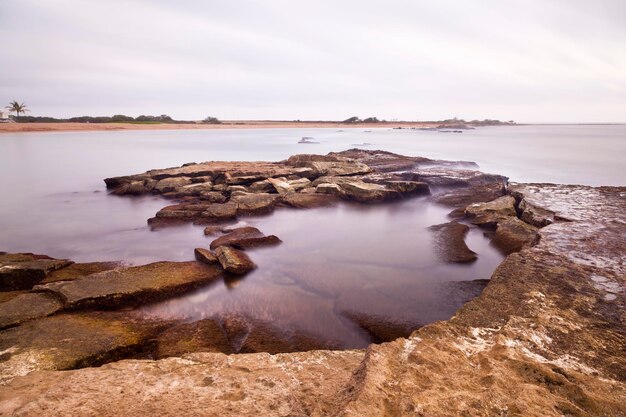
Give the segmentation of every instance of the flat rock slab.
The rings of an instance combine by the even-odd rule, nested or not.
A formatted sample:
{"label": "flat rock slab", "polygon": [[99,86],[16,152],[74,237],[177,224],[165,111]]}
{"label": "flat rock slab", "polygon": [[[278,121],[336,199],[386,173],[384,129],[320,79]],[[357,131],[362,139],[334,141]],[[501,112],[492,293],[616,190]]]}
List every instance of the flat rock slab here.
{"label": "flat rock slab", "polygon": [[471,204],[465,208],[465,216],[474,224],[482,226],[490,226],[495,227],[500,222],[517,216],[515,205],[516,202],[514,197],[507,195],[488,202]]}
{"label": "flat rock slab", "polygon": [[48,316],[55,313],[63,308],[63,303],[54,294],[44,293],[25,293],[17,296],[5,302],[0,303],[0,329],[20,324],[23,322],[37,318]]}
{"label": "flat rock slab", "polygon": [[37,286],[37,290],[54,292],[62,298],[68,308],[78,308],[100,306],[112,307],[134,303],[142,303],[175,295],[222,278],[222,272],[221,268],[197,262],[158,262],[142,266],[121,268],[94,274],[71,281],[58,282]]}
{"label": "flat rock slab", "polygon": [[251,260],[246,253],[237,249],[227,246],[218,246],[215,252],[221,265],[225,271],[233,274],[240,275],[247,273],[256,268],[256,265]]}
{"label": "flat rock slab", "polygon": [[515,217],[499,222],[494,236],[491,243],[507,255],[521,250],[526,247],[530,247],[538,241],[539,236],[538,232],[539,228],[531,225]]}
{"label": "flat rock slab", "polygon": [[291,207],[301,209],[323,207],[331,206],[335,204],[339,201],[337,197],[329,194],[311,193],[290,193],[283,196],[282,203]]}
{"label": "flat rock slab", "polygon": [[45,279],[41,283],[43,284],[60,281],[74,280],[78,278],[100,272],[111,270],[124,265],[120,262],[92,262],[88,263],[74,263],[68,266],[58,270],[56,270],[48,274]]}
{"label": "flat rock slab", "polygon": [[28,322],[16,327],[0,332],[0,349],[3,353],[0,357],[0,384],[4,384],[13,378],[37,370],[62,370],[90,366],[97,366],[107,362],[127,357],[132,353],[140,351],[162,327],[162,323],[151,322],[144,319],[135,320],[126,312],[93,312],[87,313],[62,314]]}
{"label": "flat rock slab", "polygon": [[156,358],[162,358],[174,356],[181,356],[188,353],[201,352],[219,352],[228,354],[234,353],[226,335],[225,331],[216,319],[204,319],[195,322],[178,324],[168,329],[159,335],[155,352]]}
{"label": "flat rock slab", "polygon": [[439,256],[446,262],[459,263],[464,263],[471,262],[477,259],[476,253],[470,250],[465,243],[465,237],[469,230],[469,226],[456,222],[450,222],[444,224],[436,225],[429,228],[433,232],[436,245],[438,249]]}
{"label": "flat rock slab", "polygon": [[211,265],[215,264],[219,264],[219,261],[216,255],[209,250],[204,248],[194,248],[194,255],[197,261],[207,264]]}
{"label": "flat rock slab", "polygon": [[210,245],[211,250],[221,246],[231,246],[238,249],[249,249],[259,247],[276,245],[283,242],[277,237],[273,235],[266,236],[258,229],[254,227],[242,227],[233,230],[230,232],[212,241]]}
{"label": "flat rock slab", "polygon": [[72,262],[67,260],[51,258],[47,256],[28,253],[9,254],[5,253],[0,255],[0,291],[25,290],[31,289],[35,285],[45,279],[48,274],[56,270],[72,264]]}

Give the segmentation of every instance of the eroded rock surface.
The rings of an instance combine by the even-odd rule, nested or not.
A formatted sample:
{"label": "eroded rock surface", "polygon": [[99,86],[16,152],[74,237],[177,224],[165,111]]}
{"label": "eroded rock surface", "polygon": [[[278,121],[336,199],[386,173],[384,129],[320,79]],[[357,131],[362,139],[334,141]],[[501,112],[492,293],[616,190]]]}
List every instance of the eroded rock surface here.
{"label": "eroded rock surface", "polygon": [[444,262],[463,263],[471,262],[477,259],[477,254],[469,249],[465,242],[465,237],[469,230],[468,226],[455,221],[453,222],[431,226],[430,229],[433,233],[436,247],[439,255]]}
{"label": "eroded rock surface", "polygon": [[359,351],[316,351],[276,355],[248,354],[227,357],[215,352],[154,361],[129,360],[103,366],[60,373],[47,371],[16,378],[0,392],[0,409],[4,414],[27,415],[82,414],[88,412],[106,415],[159,413],[165,415],[233,415],[252,414],[273,416],[298,415],[365,416],[398,415],[620,416],[626,414],[626,370],[624,310],[626,211],[626,188],[601,188],[513,184],[511,188],[520,202],[527,197],[534,207],[551,214],[554,222],[538,230],[539,242],[507,257],[494,273],[484,292],[461,308],[451,320],[426,325],[408,337]]}
{"label": "eroded rock surface", "polygon": [[52,272],[56,270],[70,265],[72,262],[67,260],[50,258],[48,256],[29,253],[10,254],[4,253],[0,255],[0,291],[21,290],[29,290],[35,285],[42,281]]}

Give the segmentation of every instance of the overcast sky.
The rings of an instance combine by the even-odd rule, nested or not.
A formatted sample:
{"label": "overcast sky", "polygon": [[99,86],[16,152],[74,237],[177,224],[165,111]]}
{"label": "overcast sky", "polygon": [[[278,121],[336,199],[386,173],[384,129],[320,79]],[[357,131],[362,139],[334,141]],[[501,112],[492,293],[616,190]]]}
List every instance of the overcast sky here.
{"label": "overcast sky", "polygon": [[198,119],[210,115],[225,119],[343,119],[353,115],[393,119],[494,118],[524,122],[626,122],[626,0],[389,0],[385,1],[355,0],[219,0],[176,1],[158,0],[0,0],[0,100],[26,102],[34,115],[69,116],[127,114],[168,114],[179,119]]}

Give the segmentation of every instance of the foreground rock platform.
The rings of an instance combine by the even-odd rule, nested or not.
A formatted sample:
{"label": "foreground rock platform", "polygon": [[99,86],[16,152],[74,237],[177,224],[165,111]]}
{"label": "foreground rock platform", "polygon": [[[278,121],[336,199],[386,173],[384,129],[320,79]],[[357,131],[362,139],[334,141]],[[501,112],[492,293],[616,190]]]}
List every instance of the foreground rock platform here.
{"label": "foreground rock platform", "polygon": [[[81,345],[80,355],[67,347],[53,351],[63,354],[47,360],[39,346],[55,346],[68,338],[57,326],[66,321],[80,330],[90,320],[84,314],[107,314],[103,312],[55,314],[0,332],[0,366],[5,366],[0,388],[0,414],[22,416],[61,415],[328,416],[626,416],[626,252],[626,187],[593,187],[546,184],[507,184],[503,177],[480,173],[470,164],[449,165],[376,151],[350,151],[337,156],[298,156],[291,159],[291,169],[308,169],[296,175],[273,163],[262,174],[249,167],[238,175],[224,174],[224,188],[267,180],[267,171],[280,180],[267,182],[285,192],[285,182],[306,178],[313,185],[317,181],[337,199],[346,198],[342,186],[346,176],[400,193],[385,183],[391,181],[428,182],[433,200],[453,209],[452,216],[479,223],[508,254],[480,295],[463,306],[450,320],[428,324],[406,337],[358,351],[316,350],[285,354],[252,353],[227,356],[215,350],[248,351],[268,342],[262,333],[258,338],[247,322],[236,318],[220,326],[212,322],[177,325],[161,333],[156,324],[130,321],[123,311],[116,319],[98,320],[93,341]],[[117,188],[138,181],[159,181],[182,174],[192,180],[213,175],[206,167],[183,167],[142,177],[127,177],[109,182]],[[129,359],[92,368],[56,371],[96,365],[116,359],[126,348],[137,357],[153,339],[159,356],[184,355],[159,360]],[[346,316],[383,339],[388,332],[401,334],[403,325],[382,329],[369,317]],[[244,328],[250,346],[233,348],[228,342]],[[280,191],[270,192],[266,183],[255,187],[281,200]],[[189,328],[196,333],[190,344],[181,343]],[[111,321],[116,332],[111,336],[105,325]],[[207,353],[183,354],[190,349],[202,349]],[[242,189],[231,189],[228,199]],[[481,205],[505,196],[510,196],[491,204]],[[13,300],[25,293],[16,290]],[[207,342],[205,334],[217,335]]]}

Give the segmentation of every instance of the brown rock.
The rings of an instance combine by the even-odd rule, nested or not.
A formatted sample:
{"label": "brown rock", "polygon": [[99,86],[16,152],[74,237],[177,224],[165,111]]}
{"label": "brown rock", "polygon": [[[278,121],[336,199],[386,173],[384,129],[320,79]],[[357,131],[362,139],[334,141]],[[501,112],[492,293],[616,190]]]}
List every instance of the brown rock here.
{"label": "brown rock", "polygon": [[244,274],[256,268],[256,266],[244,252],[227,246],[219,246],[215,251],[221,265],[227,272],[239,275]]}
{"label": "brown rock", "polygon": [[113,313],[95,312],[78,314],[61,314],[24,323],[20,326],[5,330],[0,335],[0,351],[5,352],[0,359],[0,384],[5,384],[13,378],[38,370],[63,370],[91,366],[97,366],[107,362],[118,360],[143,350],[162,324],[133,318],[127,312]]}
{"label": "brown rock", "polygon": [[388,201],[400,198],[400,193],[394,190],[390,190],[379,184],[366,183],[361,181],[355,180],[356,181],[346,182],[340,185],[342,194],[342,197],[364,203]]}
{"label": "brown rock", "polygon": [[412,181],[407,181],[393,180],[385,182],[385,184],[389,189],[394,190],[402,194],[421,195],[425,195],[430,194],[430,189],[427,183]]}
{"label": "brown rock", "polygon": [[281,240],[277,237],[273,235],[265,236],[261,231],[254,227],[240,227],[227,234],[220,237],[211,242],[210,246],[211,250],[223,245],[234,247],[238,249],[249,249],[257,247],[280,244]]}
{"label": "brown rock", "polygon": [[492,243],[506,254],[508,254],[522,250],[523,248],[532,246],[538,239],[538,228],[524,222],[515,217],[511,217],[506,220],[499,222]]}
{"label": "brown rock", "polygon": [[299,208],[303,209],[330,206],[336,204],[338,200],[333,194],[307,193],[302,192],[300,193],[290,193],[283,196],[282,202],[294,208]]}
{"label": "brown rock", "polygon": [[222,232],[222,228],[219,226],[206,226],[203,231],[204,235],[207,236],[211,236],[215,235],[223,233]]}
{"label": "brown rock", "polygon": [[208,250],[203,248],[195,248],[194,251],[195,259],[199,261],[200,262],[211,265],[214,264],[219,264],[219,261],[215,254]]}
{"label": "brown rock", "polygon": [[65,281],[72,280],[95,273],[111,270],[124,265],[120,262],[91,262],[89,263],[74,263],[66,267],[54,271],[48,274],[46,278],[41,283],[43,284],[60,281]]}
{"label": "brown rock", "polygon": [[231,202],[237,203],[237,215],[249,215],[264,214],[273,211],[277,201],[277,197],[275,195],[264,193],[249,193],[251,194],[240,195],[231,198]]}
{"label": "brown rock", "polygon": [[380,317],[350,311],[342,313],[362,328],[369,334],[373,343],[379,343],[390,342],[399,338],[407,337],[415,330],[420,327],[414,324],[403,322],[394,318]]}
{"label": "brown rock", "polygon": [[90,275],[70,281],[63,281],[37,286],[37,290],[51,291],[60,295],[68,307],[77,308],[95,306],[115,306],[126,305],[130,303],[142,303],[167,297],[184,292],[216,280],[222,278],[222,271],[218,267],[205,265],[197,262],[159,262],[146,265],[121,268]]}
{"label": "brown rock", "polygon": [[27,253],[22,254],[8,254],[0,255],[0,291],[15,290],[26,290],[30,289],[35,285],[45,279],[48,274],[58,269],[71,265],[71,261],[60,259],[54,259],[44,255],[38,255]]}
{"label": "brown rock", "polygon": [[504,195],[506,190],[503,184],[498,182],[488,184],[457,188],[446,192],[434,195],[433,199],[436,203],[451,207],[464,209],[471,204],[491,201]]}
{"label": "brown rock", "polygon": [[188,353],[199,352],[220,352],[228,354],[234,353],[223,329],[216,319],[205,319],[194,322],[178,324],[168,329],[159,335],[155,352],[155,357],[158,359],[174,356],[181,356]]}
{"label": "brown rock", "polygon": [[210,221],[219,221],[232,219],[236,218],[237,214],[237,204],[231,201],[226,203],[220,204],[210,204],[201,214],[202,219]]}
{"label": "brown rock", "polygon": [[466,235],[469,230],[469,226],[456,222],[447,223],[429,227],[434,233],[435,242],[440,256],[445,262],[462,263],[471,262],[477,259],[476,253],[470,250],[467,246],[464,240]]}
{"label": "brown rock", "polygon": [[17,296],[8,301],[0,303],[0,329],[20,324],[26,321],[47,316],[55,313],[63,308],[63,303],[52,294],[44,293],[26,293]]}
{"label": "brown rock", "polygon": [[187,185],[191,184],[191,179],[187,177],[176,177],[174,178],[165,178],[158,181],[154,186],[153,190],[159,193],[165,193],[178,191],[178,190]]}
{"label": "brown rock", "polygon": [[511,196],[503,196],[485,203],[478,203],[472,204],[466,207],[465,212],[466,217],[468,217],[472,223],[477,225],[494,227],[499,223],[517,215],[515,208],[515,199]]}

